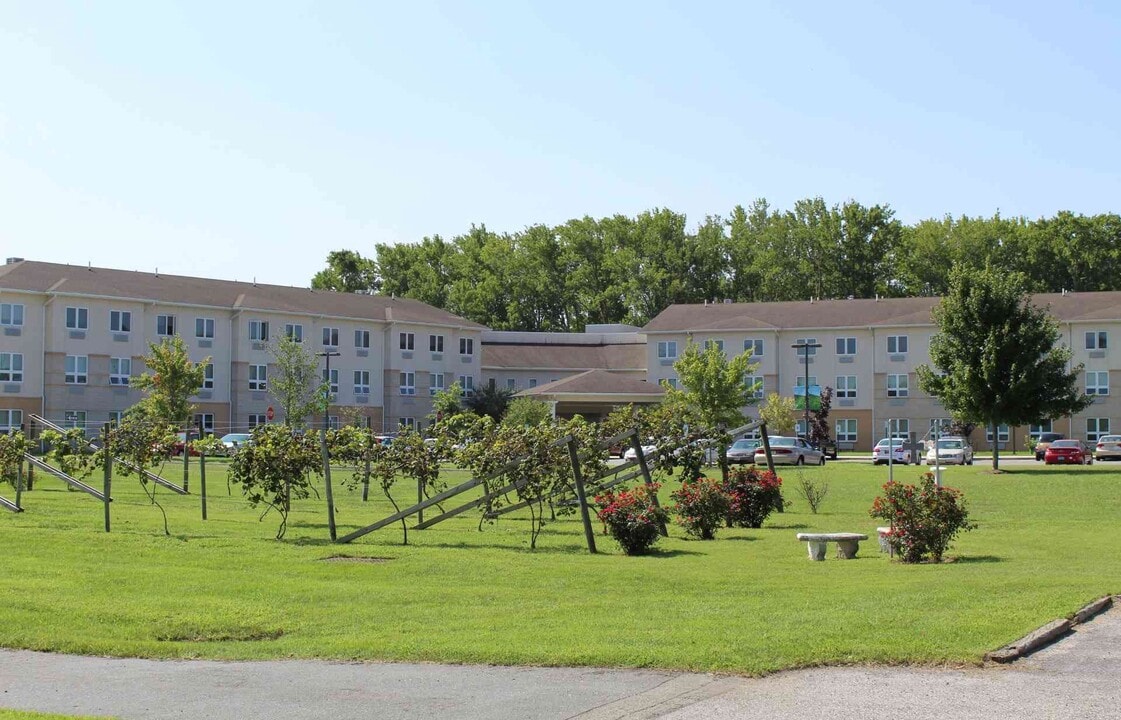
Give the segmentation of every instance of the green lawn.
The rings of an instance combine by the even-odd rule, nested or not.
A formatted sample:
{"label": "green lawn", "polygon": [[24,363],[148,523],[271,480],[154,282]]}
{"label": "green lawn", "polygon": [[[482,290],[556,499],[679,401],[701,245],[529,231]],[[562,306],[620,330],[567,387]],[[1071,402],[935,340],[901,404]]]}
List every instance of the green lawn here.
{"label": "green lawn", "polygon": [[[535,553],[528,549],[528,520],[506,517],[480,531],[475,511],[424,531],[409,532],[410,545],[402,547],[400,525],[390,526],[345,547],[329,544],[323,501],[297,502],[286,541],[274,541],[276,518],[247,508],[236,492],[228,497],[222,466],[208,465],[210,520],[200,520],[197,496],[159,495],[169,512],[172,538],[162,536],[160,514],[142,495],[135,479],[117,478],[114,486],[113,533],[103,533],[101,504],[48,478],[23,498],[27,513],[0,515],[4,570],[0,576],[0,646],[75,653],[153,657],[260,658],[301,657],[545,665],[636,666],[759,673],[822,663],[977,663],[983,654],[1103,594],[1121,592],[1121,560],[1102,529],[1117,528],[1121,512],[1121,475],[1108,464],[1064,469],[1029,465],[995,477],[980,467],[947,469],[946,481],[964,490],[980,528],[961,537],[950,553],[956,563],[905,567],[878,553],[868,509],[888,473],[869,464],[833,463],[803,471],[831,482],[821,515],[810,515],[793,490],[796,472],[782,471],[791,508],[759,530],[722,530],[714,542],[691,541],[675,527],[656,556],[624,557],[607,536],[597,535],[601,554],[588,555],[579,523],[571,516],[547,526]],[[802,530],[861,531],[872,535],[857,560],[812,563],[793,535]],[[388,514],[389,503],[372,489],[370,503],[362,504],[359,492],[336,487],[340,535]],[[379,558],[376,562],[323,562],[336,554]],[[896,479],[916,478],[918,468],[896,467]],[[177,479],[182,469],[168,465],[164,475]],[[451,483],[467,477],[453,471]]]}

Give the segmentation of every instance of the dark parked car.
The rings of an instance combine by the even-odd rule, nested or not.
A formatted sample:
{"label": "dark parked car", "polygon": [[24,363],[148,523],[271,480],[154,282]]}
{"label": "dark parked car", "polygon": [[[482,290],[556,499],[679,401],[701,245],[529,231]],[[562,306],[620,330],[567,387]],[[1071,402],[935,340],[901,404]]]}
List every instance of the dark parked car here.
{"label": "dark parked car", "polygon": [[1093,460],[1092,450],[1083,441],[1075,439],[1062,439],[1051,442],[1045,453],[1044,460],[1045,464],[1092,464]]}

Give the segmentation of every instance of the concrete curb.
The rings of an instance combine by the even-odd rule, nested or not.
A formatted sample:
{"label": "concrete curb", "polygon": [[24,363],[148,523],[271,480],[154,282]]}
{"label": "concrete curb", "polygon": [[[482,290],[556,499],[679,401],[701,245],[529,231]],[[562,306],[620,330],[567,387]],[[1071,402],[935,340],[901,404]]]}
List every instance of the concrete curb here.
{"label": "concrete curb", "polygon": [[987,662],[1008,663],[1027,655],[1049,644],[1069,632],[1075,624],[1083,623],[1109,608],[1113,603],[1113,597],[1108,595],[1091,602],[1080,609],[1069,619],[1056,619],[1018,640],[995,651],[987,653],[984,658]]}

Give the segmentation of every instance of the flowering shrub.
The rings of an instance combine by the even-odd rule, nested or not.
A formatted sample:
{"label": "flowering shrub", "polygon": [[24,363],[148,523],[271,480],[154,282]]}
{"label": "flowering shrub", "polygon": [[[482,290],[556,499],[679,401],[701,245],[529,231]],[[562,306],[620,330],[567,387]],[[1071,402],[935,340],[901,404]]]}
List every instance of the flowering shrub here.
{"label": "flowering shrub", "polygon": [[684,482],[680,489],[672,493],[671,497],[675,502],[671,509],[677,516],[678,521],[685,529],[688,534],[701,539],[713,539],[717,528],[725,521],[729,506],[729,499],[718,481],[704,477],[700,477],[695,480]]}
{"label": "flowering shrub", "polygon": [[919,562],[928,557],[939,563],[956,534],[977,527],[968,521],[968,513],[960,490],[936,486],[933,474],[926,472],[921,477],[919,486],[889,482],[883,486],[885,496],[876,498],[870,511],[872,517],[890,522],[892,527],[888,540],[894,551],[907,563]]}
{"label": "flowering shrub", "polygon": [[773,472],[760,470],[752,467],[730,469],[727,478],[723,484],[723,491],[728,497],[727,521],[729,526],[752,528],[759,528],[771,512],[782,507],[781,479]]}
{"label": "flowering shrub", "polygon": [[649,486],[643,484],[631,489],[624,489],[617,492],[607,491],[595,497],[595,501],[599,509],[597,514],[612,536],[619,543],[626,555],[641,555],[646,553],[661,536],[661,528],[667,520],[667,514],[663,509],[654,504],[653,497],[659,487],[656,483]]}

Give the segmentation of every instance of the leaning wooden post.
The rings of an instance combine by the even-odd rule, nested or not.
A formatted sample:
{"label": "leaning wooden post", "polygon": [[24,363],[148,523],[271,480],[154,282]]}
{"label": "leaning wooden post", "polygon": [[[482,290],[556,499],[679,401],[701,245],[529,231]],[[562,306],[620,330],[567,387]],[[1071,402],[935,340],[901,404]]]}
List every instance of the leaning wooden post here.
{"label": "leaning wooden post", "polygon": [[102,426],[102,447],[104,455],[103,459],[104,475],[103,489],[104,521],[105,532],[110,532],[111,526],[110,512],[111,492],[112,458],[110,451],[109,438],[109,425],[107,424]]}
{"label": "leaning wooden post", "polygon": [[[418,476],[417,483],[417,504],[423,503],[424,499],[424,481]],[[418,514],[418,523],[423,521],[423,510],[420,510]]]}
{"label": "leaning wooden post", "polygon": [[367,428],[366,449],[364,463],[363,485],[362,494],[362,501],[367,503],[368,499],[371,469],[370,454],[374,443],[372,429]]}
{"label": "leaning wooden post", "polygon": [[767,462],[768,468],[771,473],[775,473],[773,458],[769,442],[766,423],[765,422],[760,425],[761,438],[764,449]]}
{"label": "leaning wooden post", "polygon": [[580,467],[580,461],[575,440],[570,438],[567,444],[575,483],[577,498],[579,503],[582,521],[589,552],[593,554],[597,553],[595,542],[594,533],[591,522],[582,474]]}
{"label": "leaning wooden post", "polygon": [[[648,465],[639,440],[637,431],[631,435],[631,443],[636,452],[636,456],[645,483],[650,491],[649,495],[656,508],[661,509],[657,494],[653,487],[653,482]],[[668,537],[668,530],[664,521],[659,519],[658,523],[660,532],[664,537]]]}
{"label": "leaning wooden post", "polygon": [[332,542],[336,541],[337,537],[331,478],[330,459],[326,439],[327,431],[325,427],[320,436],[321,440],[321,451],[324,468],[325,491],[327,504],[329,533]]}
{"label": "leaning wooden post", "polygon": [[189,487],[189,460],[190,454],[189,445],[190,427],[189,423],[185,423],[183,450],[183,482],[182,486],[185,492]]}
{"label": "leaning wooden post", "polygon": [[[207,503],[205,451],[200,450],[199,456],[200,460],[200,478],[201,508],[202,518],[205,522],[207,518]],[[200,442],[203,437],[203,427],[201,419],[199,422],[199,432]]]}
{"label": "leaning wooden post", "polygon": [[17,510],[22,512],[21,499],[24,481],[24,462],[22,458],[17,462],[16,490],[15,503]]}

